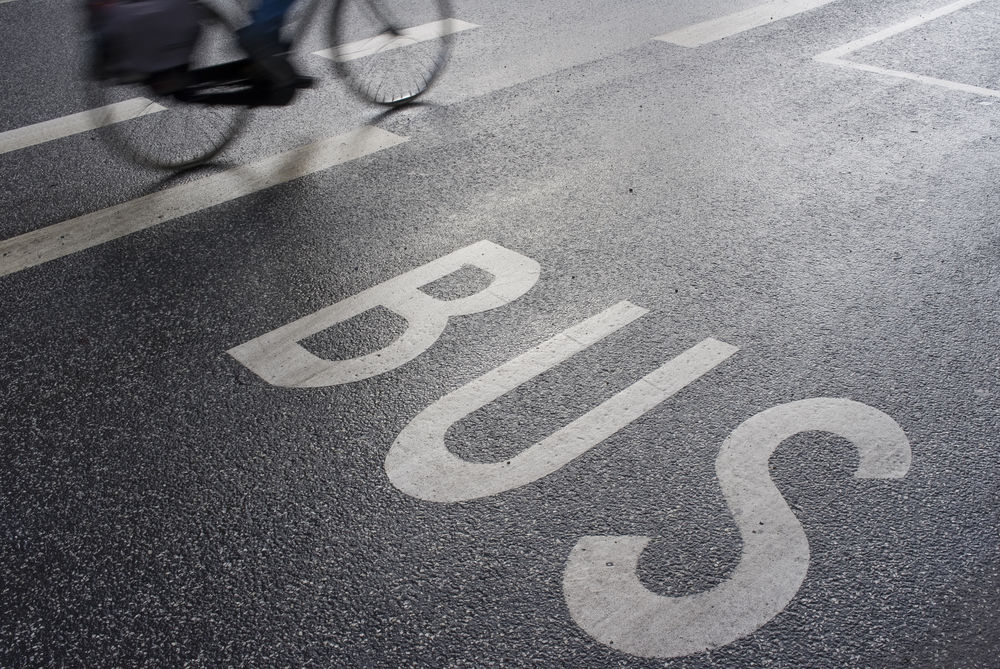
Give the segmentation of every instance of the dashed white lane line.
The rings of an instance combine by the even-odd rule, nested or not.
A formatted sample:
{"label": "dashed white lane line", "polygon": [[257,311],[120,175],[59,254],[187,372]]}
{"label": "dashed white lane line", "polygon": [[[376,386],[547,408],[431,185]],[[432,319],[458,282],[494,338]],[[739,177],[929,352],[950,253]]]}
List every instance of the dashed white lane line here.
{"label": "dashed white lane line", "polygon": [[835,0],[773,0],[764,4],[746,9],[736,13],[690,26],[656,37],[655,39],[686,47],[697,47],[819,7]]}
{"label": "dashed white lane line", "polygon": [[844,60],[844,56],[920,25],[981,1],[982,0],[960,0],[932,12],[901,23],[863,38],[856,40],[814,56],[814,60],[832,65],[851,68],[874,73],[917,81],[926,84],[992,97],[1000,97],[1000,91],[930,77],[910,72],[900,71]]}
{"label": "dashed white lane line", "polygon": [[24,127],[0,133],[0,154],[13,151],[95,129],[102,126],[165,110],[165,108],[145,98],[135,98],[96,109],[82,112]]}
{"label": "dashed white lane line", "polygon": [[382,35],[314,52],[314,54],[340,62],[345,62],[367,56],[377,52],[390,50],[416,43],[434,39],[458,32],[479,27],[478,25],[455,19],[445,19],[410,28],[401,30],[400,35],[392,37]]}
{"label": "dashed white lane line", "polygon": [[0,242],[0,276],[7,275],[114,240],[123,236],[323,170],[405,142],[408,138],[369,126],[351,132],[329,138],[249,164],[149,195],[115,206],[37,230]]}

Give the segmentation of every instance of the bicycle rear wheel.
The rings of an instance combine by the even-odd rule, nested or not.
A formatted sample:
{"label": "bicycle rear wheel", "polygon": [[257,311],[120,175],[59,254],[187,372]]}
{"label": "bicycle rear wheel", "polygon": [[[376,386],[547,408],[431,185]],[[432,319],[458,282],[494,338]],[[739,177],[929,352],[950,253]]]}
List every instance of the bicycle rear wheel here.
{"label": "bicycle rear wheel", "polygon": [[351,88],[366,100],[383,105],[400,105],[411,101],[426,91],[437,78],[445,65],[450,45],[450,6],[448,0],[339,0],[333,10],[330,34],[333,47],[322,53],[333,60],[339,74],[345,78]]}
{"label": "bicycle rear wheel", "polygon": [[[157,95],[148,83],[115,76],[95,76],[92,70],[84,77],[89,105],[93,106],[92,120],[102,138],[112,147],[127,158],[145,166],[176,170],[186,169],[205,163],[219,154],[243,128],[249,116],[249,110],[244,106],[222,106],[179,101],[171,95]],[[242,55],[232,28],[220,13],[208,12],[190,63],[190,69],[202,68],[239,59]]]}

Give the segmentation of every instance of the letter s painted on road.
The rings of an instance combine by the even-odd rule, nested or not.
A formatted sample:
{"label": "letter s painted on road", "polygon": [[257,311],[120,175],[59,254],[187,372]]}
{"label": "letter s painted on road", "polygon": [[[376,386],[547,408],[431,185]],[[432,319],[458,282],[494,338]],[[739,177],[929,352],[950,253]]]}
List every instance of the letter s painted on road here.
{"label": "letter s painted on road", "polygon": [[659,596],[646,589],[636,576],[637,560],[650,539],[640,536],[582,537],[573,548],[564,575],[564,592],[571,615],[582,628],[598,640],[624,652],[645,657],[678,657],[720,647],[759,629],[787,606],[804,580],[809,562],[809,545],[801,525],[769,478],[768,459],[782,441],[803,431],[832,432],[852,442],[860,451],[860,463],[855,478],[902,478],[909,469],[911,455],[909,443],[901,428],[887,415],[863,404],[843,399],[818,398],[784,404],[761,412],[743,422],[726,440],[716,461],[717,475],[730,510],[736,521],[744,543],[741,559],[731,578],[708,591],[684,597]]}

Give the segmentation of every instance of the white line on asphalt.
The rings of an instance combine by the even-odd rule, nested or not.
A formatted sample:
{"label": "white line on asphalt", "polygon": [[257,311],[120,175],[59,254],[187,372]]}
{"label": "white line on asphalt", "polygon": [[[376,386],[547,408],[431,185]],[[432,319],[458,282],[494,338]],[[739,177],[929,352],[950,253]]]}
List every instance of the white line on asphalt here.
{"label": "white line on asphalt", "polygon": [[774,0],[770,2],[729,15],[690,26],[653,38],[685,47],[696,47],[728,37],[736,34],[828,4],[835,0]]}
{"label": "white line on asphalt", "polygon": [[874,73],[917,81],[925,84],[992,97],[1000,97],[1000,91],[930,77],[910,72],[900,71],[844,60],[843,57],[853,52],[893,36],[981,1],[982,0],[960,0],[942,8],[896,25],[881,31],[814,56],[814,60],[832,65],[851,68]]}
{"label": "white line on asphalt", "polygon": [[166,110],[165,108],[145,98],[135,98],[129,100],[16,129],[0,132],[0,154],[9,152],[91,130],[99,127]]}
{"label": "white line on asphalt", "polygon": [[37,230],[0,242],[0,276],[7,275],[108,242],[123,236],[280,184],[326,169],[405,142],[408,138],[369,126],[317,142],[195,181],[155,193],[115,206]]}
{"label": "white line on asphalt", "polygon": [[345,62],[367,56],[380,51],[386,51],[409,45],[414,43],[426,41],[462,31],[479,27],[478,25],[455,19],[445,19],[402,30],[398,36],[390,37],[385,34],[314,52],[314,54],[341,62]]}
{"label": "white line on asphalt", "polygon": [[825,60],[841,58],[850,53],[888,38],[940,17],[981,1],[982,0],[961,0],[929,13],[901,23],[868,36],[848,43],[844,45],[822,53],[813,58],[819,60]]}

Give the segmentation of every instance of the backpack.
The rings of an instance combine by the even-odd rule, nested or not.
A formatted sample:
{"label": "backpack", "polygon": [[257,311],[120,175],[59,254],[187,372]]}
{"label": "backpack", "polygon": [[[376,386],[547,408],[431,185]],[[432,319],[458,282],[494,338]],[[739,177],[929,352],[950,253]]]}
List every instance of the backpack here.
{"label": "backpack", "polygon": [[91,0],[88,4],[98,54],[97,73],[102,79],[110,76],[141,79],[151,74],[187,65],[199,36],[204,12],[199,4],[193,0]]}

